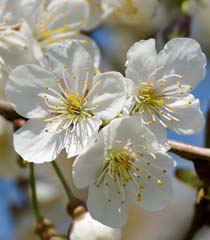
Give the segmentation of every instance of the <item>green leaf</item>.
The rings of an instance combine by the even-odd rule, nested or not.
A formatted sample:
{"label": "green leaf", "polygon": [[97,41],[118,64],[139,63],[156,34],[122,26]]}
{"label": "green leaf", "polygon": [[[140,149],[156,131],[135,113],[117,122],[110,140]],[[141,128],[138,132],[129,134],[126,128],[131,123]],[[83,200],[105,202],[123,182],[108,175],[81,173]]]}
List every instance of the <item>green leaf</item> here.
{"label": "green leaf", "polygon": [[203,184],[203,183],[199,178],[194,170],[189,169],[177,168],[175,171],[175,177],[182,182],[194,188],[199,188],[204,185]]}

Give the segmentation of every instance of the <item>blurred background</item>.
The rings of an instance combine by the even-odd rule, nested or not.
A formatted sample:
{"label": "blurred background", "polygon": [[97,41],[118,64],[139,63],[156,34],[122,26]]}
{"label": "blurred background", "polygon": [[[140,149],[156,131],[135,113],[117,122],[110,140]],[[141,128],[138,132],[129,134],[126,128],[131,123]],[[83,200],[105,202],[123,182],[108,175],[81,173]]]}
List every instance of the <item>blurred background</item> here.
{"label": "blurred background", "polygon": [[[165,42],[174,37],[192,37],[198,40],[209,59],[210,47],[210,1],[206,0],[195,0],[191,1],[173,0],[167,0],[163,1],[159,0],[156,4],[152,11],[142,13],[142,18],[136,21],[124,18],[117,13],[114,13],[101,25],[88,34],[96,41],[101,51],[102,59],[101,67],[102,71],[113,69],[125,73],[125,63],[127,50],[137,41],[142,39],[157,38],[157,48],[161,49]],[[29,181],[28,176],[29,172],[28,168],[20,168],[18,164],[18,157],[13,150],[12,141],[13,125],[4,121],[0,116],[0,159],[1,163],[0,172],[0,240],[23,240],[28,239],[32,240],[39,239],[33,234],[34,219],[30,202]],[[123,229],[123,240],[182,240],[189,228],[193,214],[196,195],[196,189],[184,184],[176,179],[171,171],[171,176],[174,189],[174,197],[168,207],[159,212],[150,213],[131,205],[129,216],[128,223]],[[50,164],[36,165],[38,196],[42,211],[45,216],[53,220],[58,231],[65,234],[70,226],[71,220],[65,210],[67,199],[63,190],[56,177]],[[200,99],[201,108],[205,116],[210,106],[209,98],[210,96],[210,65],[208,62],[206,78],[201,83],[193,92],[196,97]],[[57,161],[77,197],[84,199],[86,198],[86,191],[79,191],[74,188],[71,176],[71,168],[73,160],[66,159],[64,152]],[[206,133],[204,129],[200,134],[191,136],[185,136],[177,135],[169,131],[168,135],[170,139],[176,140],[200,146],[204,146]],[[210,228],[203,226],[193,239],[198,240],[210,240]],[[177,162],[177,167],[194,169],[192,163],[174,156]],[[145,8],[152,8],[146,5],[150,3],[145,0]]]}

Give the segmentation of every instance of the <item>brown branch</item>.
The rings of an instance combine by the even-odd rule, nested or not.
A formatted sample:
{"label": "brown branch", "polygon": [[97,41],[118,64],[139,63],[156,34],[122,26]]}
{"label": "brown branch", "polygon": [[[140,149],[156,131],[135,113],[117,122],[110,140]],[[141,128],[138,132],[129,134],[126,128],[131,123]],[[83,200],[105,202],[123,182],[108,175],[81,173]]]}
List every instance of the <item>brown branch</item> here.
{"label": "brown branch", "polygon": [[187,144],[184,143],[171,140],[168,141],[171,148],[170,151],[171,152],[175,154],[180,156],[181,157],[191,161],[204,160],[210,161],[210,150],[209,148],[199,147],[193,145]]}
{"label": "brown branch", "polygon": [[0,100],[0,115],[4,117],[7,120],[12,122],[16,120],[17,119],[24,118],[22,117],[17,113],[16,113],[11,105],[11,103],[10,105],[7,101],[3,100]]}

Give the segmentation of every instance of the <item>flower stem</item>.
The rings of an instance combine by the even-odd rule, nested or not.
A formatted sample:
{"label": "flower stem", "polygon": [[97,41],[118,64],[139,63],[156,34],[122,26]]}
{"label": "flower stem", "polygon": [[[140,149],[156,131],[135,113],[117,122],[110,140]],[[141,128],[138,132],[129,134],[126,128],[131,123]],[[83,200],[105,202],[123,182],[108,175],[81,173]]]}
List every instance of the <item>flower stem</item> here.
{"label": "flower stem", "polygon": [[37,197],[36,186],[35,178],[34,169],[34,164],[32,163],[29,164],[30,168],[30,175],[31,189],[31,193],[32,203],[34,211],[34,214],[37,222],[39,222],[42,218],[41,214],[40,213]]}
{"label": "flower stem", "polygon": [[63,186],[69,201],[70,202],[74,200],[75,200],[75,198],[66,180],[61,171],[59,167],[55,161],[51,162],[54,169],[57,175]]}

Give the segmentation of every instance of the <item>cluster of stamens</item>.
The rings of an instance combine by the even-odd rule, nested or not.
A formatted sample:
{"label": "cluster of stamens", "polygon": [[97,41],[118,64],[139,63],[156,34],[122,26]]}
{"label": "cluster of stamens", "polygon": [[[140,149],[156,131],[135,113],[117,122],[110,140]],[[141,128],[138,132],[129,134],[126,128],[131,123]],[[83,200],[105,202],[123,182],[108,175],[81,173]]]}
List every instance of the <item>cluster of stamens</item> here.
{"label": "cluster of stamens", "polygon": [[[57,15],[61,16],[62,14],[64,19],[68,17],[68,13],[63,13],[63,9],[59,6],[53,9],[51,14],[50,14],[48,9],[49,1],[48,3],[42,4],[43,11],[47,13],[47,14],[39,19],[35,22],[35,26],[33,29],[33,34],[39,43],[40,42],[46,41],[49,45],[55,41],[54,38],[55,35],[57,40],[57,35],[60,34],[62,39],[62,35],[65,34],[65,36],[68,32],[68,37],[71,38],[71,36],[77,34],[77,30],[80,26],[85,24],[85,20],[80,21],[70,24],[62,25],[64,26],[54,29],[50,30],[50,27],[58,21]],[[64,6],[68,7],[68,1],[64,1]]]}
{"label": "cluster of stamens", "polygon": [[[58,79],[57,84],[60,91],[59,92],[53,89],[48,86],[44,86],[44,90],[48,92],[42,96],[44,100],[48,110],[49,114],[48,116],[43,118],[43,120],[48,122],[52,124],[61,119],[63,120],[63,124],[60,127],[58,131],[63,130],[67,130],[67,132],[73,131],[76,125],[80,122],[87,118],[91,118],[93,115],[91,111],[98,107],[95,105],[89,105],[87,99],[92,93],[94,89],[97,85],[101,83],[101,80],[94,85],[90,89],[88,77],[89,73],[89,69],[85,69],[86,75],[86,80],[84,84],[84,88],[81,93],[77,92],[73,92],[71,91],[68,83],[64,77],[62,80]],[[79,80],[77,75],[72,76],[72,81],[76,81],[77,86]],[[44,131],[48,132],[49,130],[47,129]],[[66,66],[63,67],[66,68]]]}
{"label": "cluster of stamens", "polygon": [[[96,186],[99,187],[102,185],[105,187],[106,193],[107,202],[111,202],[111,197],[109,193],[109,187],[114,184],[117,184],[118,188],[117,194],[120,194],[121,204],[125,203],[125,187],[132,187],[135,191],[137,201],[142,201],[142,196],[141,191],[145,188],[144,181],[139,185],[139,179],[146,174],[149,181],[155,179],[157,185],[161,186],[163,183],[161,179],[155,178],[149,170],[148,167],[151,163],[151,162],[144,159],[144,152],[148,149],[145,147],[143,147],[142,152],[134,151],[131,146],[126,146],[112,149],[108,149],[106,155],[103,168],[96,182]],[[146,164],[147,167],[140,168],[136,162],[136,159],[138,159]],[[157,160],[156,156],[152,153],[148,153],[152,158],[153,160]],[[163,174],[165,174],[167,170],[162,170]],[[118,143],[122,144],[122,141],[118,140]]]}
{"label": "cluster of stamens", "polygon": [[[151,115],[151,119],[146,123],[152,124],[156,122],[157,120],[161,122],[161,124],[166,128],[170,127],[165,123],[174,122],[172,121],[180,122],[180,119],[175,116],[176,111],[175,107],[171,107],[170,104],[172,100],[181,99],[179,98],[187,95],[192,88],[192,86],[180,83],[185,79],[182,75],[177,74],[173,74],[165,75],[164,78],[158,78],[158,74],[165,68],[162,66],[154,71],[147,79],[146,83],[142,83],[136,87],[135,102],[131,112],[149,113]],[[186,104],[192,104],[192,101],[186,101]],[[174,84],[170,84],[169,85],[170,81],[174,81]]]}

